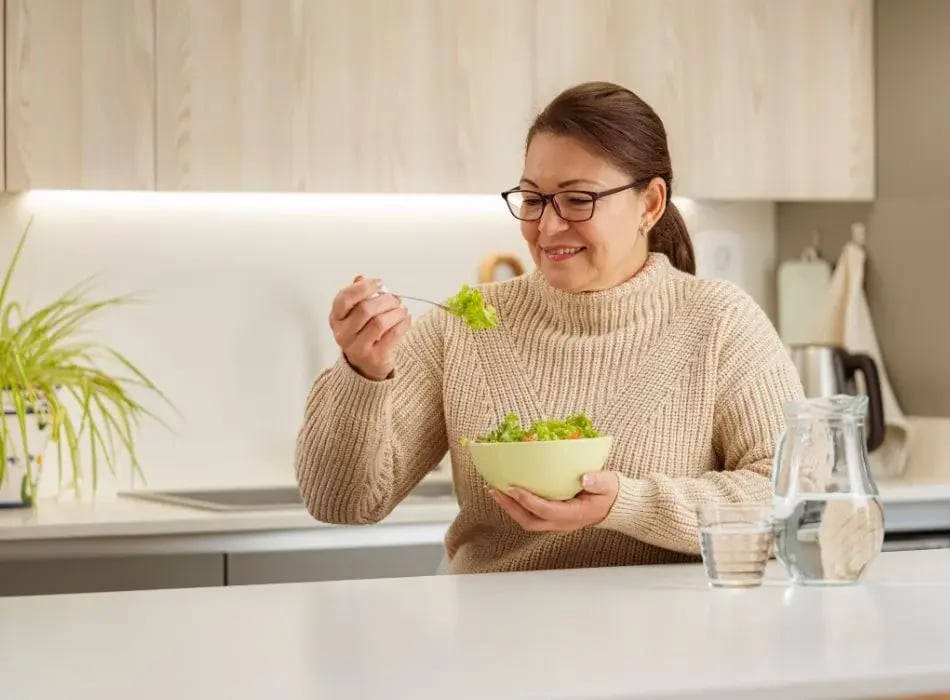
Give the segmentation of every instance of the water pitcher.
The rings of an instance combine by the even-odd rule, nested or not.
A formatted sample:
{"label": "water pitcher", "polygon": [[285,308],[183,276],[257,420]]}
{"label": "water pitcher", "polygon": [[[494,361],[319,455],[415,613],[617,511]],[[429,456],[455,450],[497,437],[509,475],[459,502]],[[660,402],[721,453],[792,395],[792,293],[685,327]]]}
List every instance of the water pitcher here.
{"label": "water pitcher", "polygon": [[774,485],[773,522],[776,554],[795,583],[824,585],[847,584],[858,581],[869,564],[881,552],[884,535],[884,512],[869,466],[865,428],[868,399],[865,395],[837,395],[792,402],[784,407],[786,426],[777,446],[773,476]]}

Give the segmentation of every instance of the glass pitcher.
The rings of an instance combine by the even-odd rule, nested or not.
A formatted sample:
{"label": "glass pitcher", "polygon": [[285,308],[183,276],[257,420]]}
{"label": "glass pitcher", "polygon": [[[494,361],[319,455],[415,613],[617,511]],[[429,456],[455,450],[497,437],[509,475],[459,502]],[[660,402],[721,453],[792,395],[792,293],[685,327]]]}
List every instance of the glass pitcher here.
{"label": "glass pitcher", "polygon": [[835,395],[792,402],[784,407],[786,427],[778,443],[774,463],[773,531],[777,558],[781,561],[794,583],[809,585],[849,584],[858,581],[870,563],[881,552],[884,535],[884,511],[869,466],[865,435],[865,418],[869,399],[862,395]]}

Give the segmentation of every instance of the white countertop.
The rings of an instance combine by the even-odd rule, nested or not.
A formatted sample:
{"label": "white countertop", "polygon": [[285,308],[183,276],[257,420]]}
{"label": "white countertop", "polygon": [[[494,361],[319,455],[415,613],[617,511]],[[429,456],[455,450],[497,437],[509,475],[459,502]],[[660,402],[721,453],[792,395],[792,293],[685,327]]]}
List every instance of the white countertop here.
{"label": "white countertop", "polygon": [[[228,512],[207,510],[121,497],[93,504],[47,501],[32,509],[0,509],[0,542],[63,538],[159,536],[181,534],[224,533],[338,527],[317,522],[303,508]],[[882,482],[879,486],[885,505],[888,528],[906,529],[901,526],[925,508],[929,518],[944,521],[950,528],[950,483]],[[383,522],[388,524],[450,523],[458,513],[458,503],[452,498],[432,498],[407,501],[397,506]]]}
{"label": "white countertop", "polygon": [[932,692],[950,689],[950,655],[945,653],[950,627],[950,550],[883,553],[862,584],[844,588],[792,588],[772,561],[765,586],[746,590],[709,590],[700,565],[616,568],[131,592],[0,599],[2,682],[3,696],[108,700],[227,697],[231,700],[341,698],[410,698],[414,700],[546,698],[759,698],[799,700]]}
{"label": "white countertop", "polygon": [[913,502],[938,501],[946,501],[950,504],[950,483],[944,480],[907,479],[903,480],[882,480],[877,483],[878,488],[885,503],[890,504]]}
{"label": "white countertop", "polygon": [[[39,503],[36,508],[0,509],[0,542],[16,540],[66,538],[241,532],[248,531],[338,527],[315,520],[303,507],[226,512],[145,501],[134,498],[120,497],[96,503],[59,502],[51,501]],[[455,498],[432,498],[405,502],[397,507],[383,522],[389,524],[451,522],[459,512]]]}
{"label": "white countertop", "polygon": [[90,503],[45,501],[30,509],[0,509],[0,561],[39,558],[114,556],[219,552],[241,552],[354,548],[386,546],[441,544],[448,528],[458,513],[458,504],[453,497],[407,499],[378,524],[346,526],[323,523],[316,520],[302,507],[225,512],[123,497]]}

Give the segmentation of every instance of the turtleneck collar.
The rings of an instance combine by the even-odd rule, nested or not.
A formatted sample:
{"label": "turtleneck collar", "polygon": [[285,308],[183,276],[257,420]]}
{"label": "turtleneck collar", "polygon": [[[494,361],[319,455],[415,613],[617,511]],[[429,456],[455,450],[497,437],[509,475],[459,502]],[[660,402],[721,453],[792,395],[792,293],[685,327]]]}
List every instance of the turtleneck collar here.
{"label": "turtleneck collar", "polygon": [[637,317],[665,286],[673,268],[667,257],[661,253],[651,252],[642,268],[632,277],[623,283],[607,289],[588,292],[569,292],[551,286],[537,268],[530,275],[531,285],[538,293],[542,314],[546,320],[559,330],[595,334],[606,333],[634,324]]}

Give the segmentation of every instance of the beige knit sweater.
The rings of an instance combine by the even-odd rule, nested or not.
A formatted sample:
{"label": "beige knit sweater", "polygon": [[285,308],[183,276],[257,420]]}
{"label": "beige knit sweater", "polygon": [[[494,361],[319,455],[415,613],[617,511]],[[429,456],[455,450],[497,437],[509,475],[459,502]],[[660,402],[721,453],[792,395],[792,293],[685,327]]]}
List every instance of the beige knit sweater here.
{"label": "beige knit sweater", "polygon": [[[314,518],[331,523],[372,523],[384,518],[449,451],[460,510],[445,539],[454,573],[691,561],[699,552],[695,504],[712,501],[770,501],[774,440],[783,426],[782,403],[803,396],[797,373],[767,316],[742,290],[726,282],[702,280],[675,270],[664,255],[654,253],[634,279],[605,291],[571,294],[549,286],[538,271],[482,287],[487,302],[497,308],[502,322],[495,329],[471,331],[457,318],[435,309],[421,316],[397,348],[395,376],[379,383],[359,376],[342,357],[317,377],[310,393],[297,445],[296,470],[303,498]],[[564,417],[579,410],[588,414],[602,433],[615,437],[606,468],[621,473],[621,490],[608,516],[600,525],[566,534],[524,532],[491,498],[459,438],[486,433],[513,410],[525,424],[542,417]]]}

